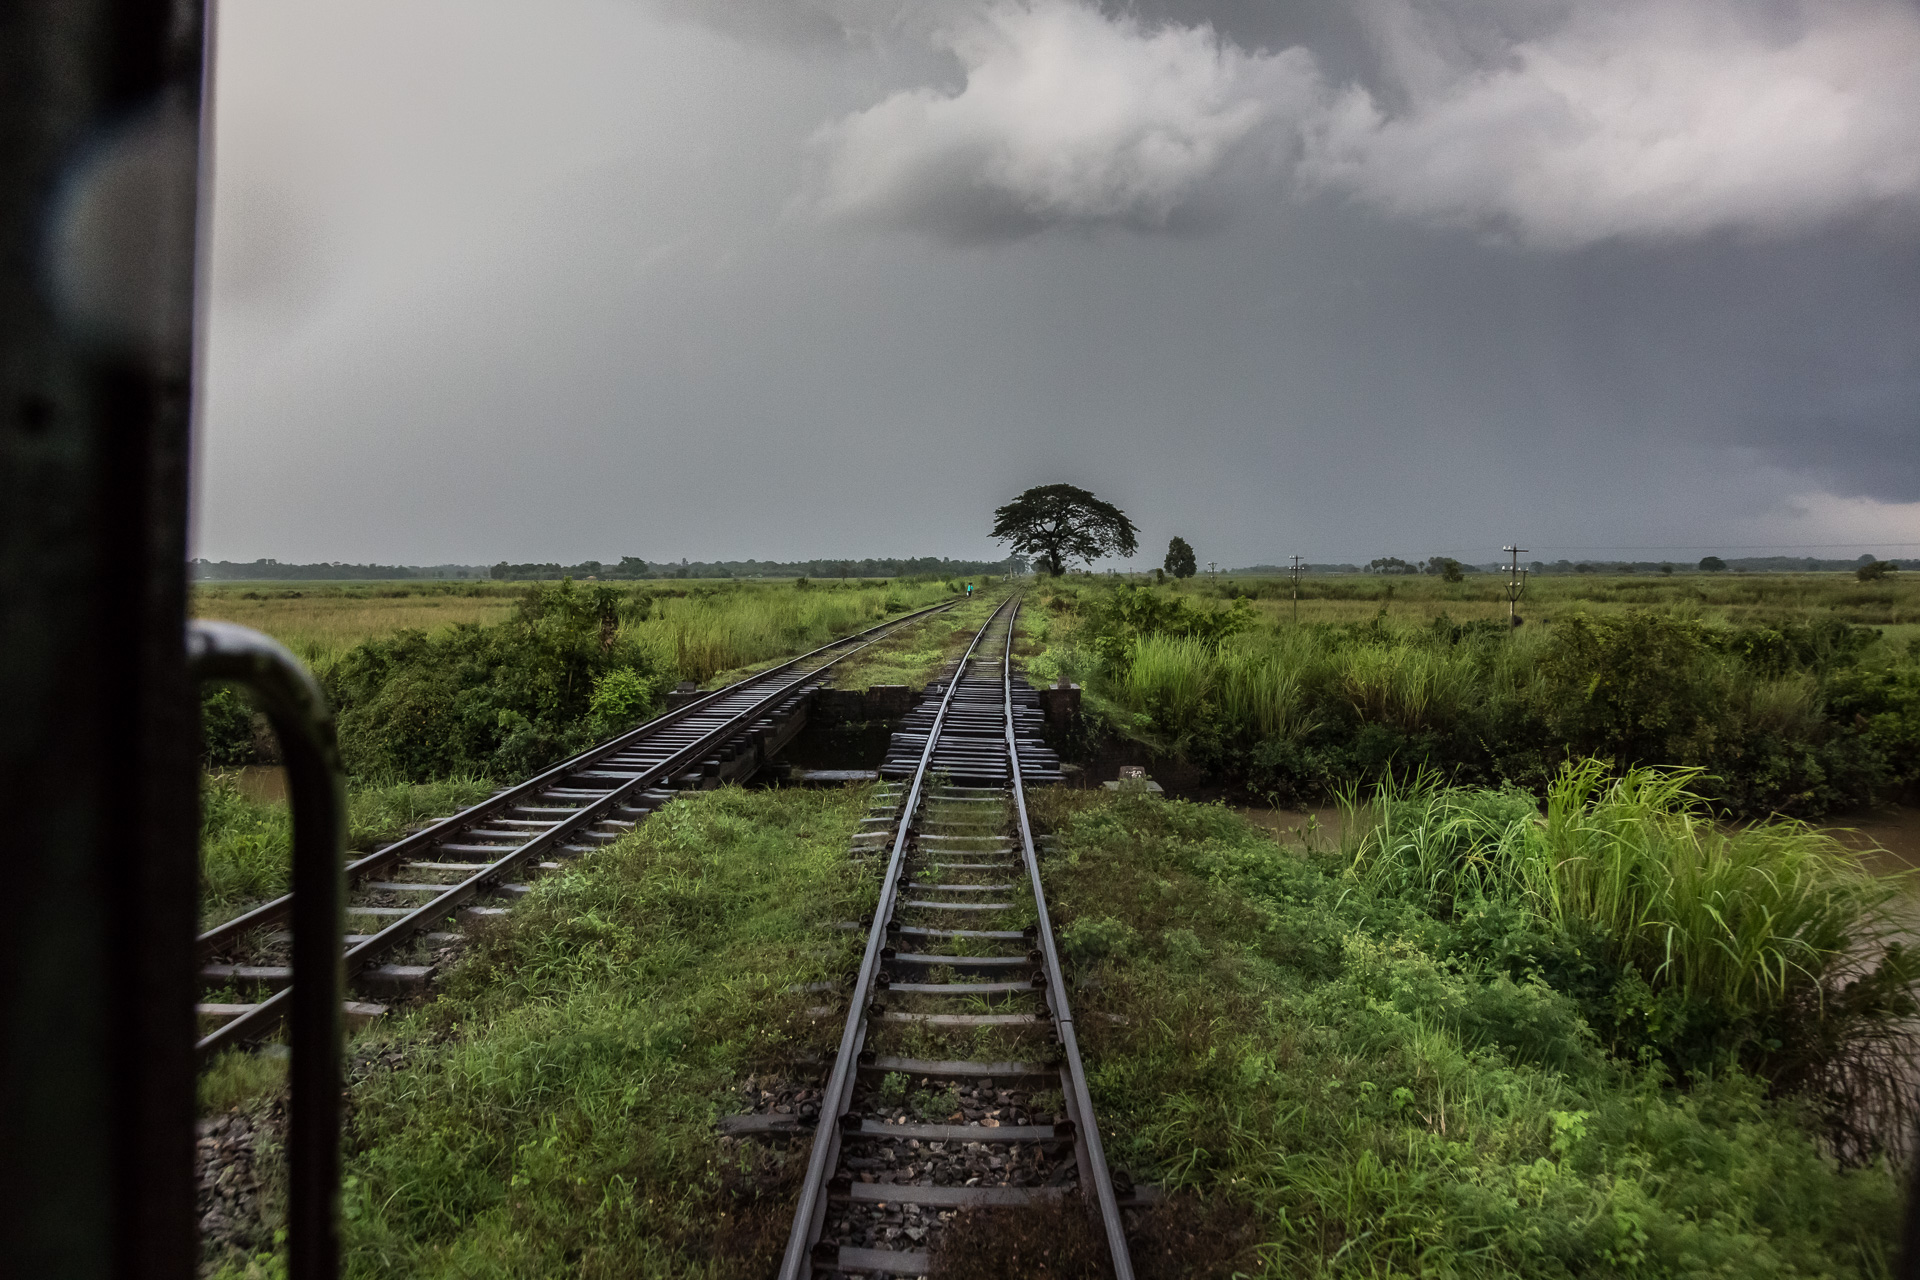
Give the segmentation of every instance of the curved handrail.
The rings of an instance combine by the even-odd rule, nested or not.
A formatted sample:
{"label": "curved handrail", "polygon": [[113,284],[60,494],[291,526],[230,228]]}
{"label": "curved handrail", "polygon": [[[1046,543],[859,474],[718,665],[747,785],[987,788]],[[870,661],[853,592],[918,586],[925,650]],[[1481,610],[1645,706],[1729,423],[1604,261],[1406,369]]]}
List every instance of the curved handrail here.
{"label": "curved handrail", "polygon": [[345,880],[342,863],[347,827],[345,787],[333,714],[315,679],[289,651],[266,635],[231,623],[201,620],[190,623],[186,637],[188,669],[195,681],[228,683],[243,688],[267,717],[277,737],[287,777],[292,821],[292,966],[299,978],[290,997],[288,1261],[290,1280],[331,1280],[338,1275],[339,1117]]}

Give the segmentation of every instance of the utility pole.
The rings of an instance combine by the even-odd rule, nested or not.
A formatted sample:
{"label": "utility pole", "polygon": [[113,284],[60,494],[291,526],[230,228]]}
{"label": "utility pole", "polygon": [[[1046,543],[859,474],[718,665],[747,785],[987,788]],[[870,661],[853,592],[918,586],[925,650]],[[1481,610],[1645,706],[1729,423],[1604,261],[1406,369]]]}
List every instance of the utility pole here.
{"label": "utility pole", "polygon": [[1292,580],[1292,602],[1293,622],[1297,625],[1298,617],[1298,591],[1299,579],[1302,568],[1302,557],[1296,554],[1290,557],[1291,561],[1290,575]]}
{"label": "utility pole", "polygon": [[1210,561],[1208,563],[1210,576],[1217,584],[1217,569],[1216,562]]}
{"label": "utility pole", "polygon": [[1522,624],[1517,612],[1517,602],[1524,591],[1528,571],[1520,566],[1518,557],[1529,550],[1515,546],[1506,546],[1501,549],[1509,554],[1510,560],[1508,580],[1505,586],[1510,605],[1510,630]]}

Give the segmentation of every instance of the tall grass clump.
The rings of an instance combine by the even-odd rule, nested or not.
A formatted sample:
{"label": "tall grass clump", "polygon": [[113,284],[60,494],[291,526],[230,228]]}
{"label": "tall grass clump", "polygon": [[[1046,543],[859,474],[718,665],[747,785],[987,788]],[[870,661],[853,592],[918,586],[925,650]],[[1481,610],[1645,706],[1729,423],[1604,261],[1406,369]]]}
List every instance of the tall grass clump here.
{"label": "tall grass clump", "polygon": [[1138,637],[1119,691],[1129,707],[1152,714],[1158,722],[1180,731],[1193,724],[1214,686],[1216,660],[1211,646],[1198,639],[1159,635]]}
{"label": "tall grass clump", "polygon": [[679,598],[667,596],[652,599],[652,608],[627,628],[630,635],[669,657],[678,678],[705,683],[721,672],[742,668],[823,644],[838,636],[876,625],[890,616],[933,604],[948,594],[941,583],[891,584],[848,590],[774,591],[754,588],[725,590]]}
{"label": "tall grass clump", "polygon": [[1501,618],[1390,616],[1387,603],[1394,583],[1374,583],[1380,604],[1372,616],[1339,622],[1266,621],[1244,595],[1227,602],[1191,589],[1087,585],[1046,602],[1056,617],[1071,618],[1074,648],[1095,658],[1087,683],[1095,713],[1108,713],[1115,728],[1277,801],[1302,802],[1427,766],[1460,785],[1516,784],[1540,796],[1568,758],[1604,758],[1617,773],[1641,765],[1698,767],[1698,788],[1723,809],[1745,816],[1808,815],[1904,798],[1920,785],[1920,647],[1891,648],[1874,632],[1831,617],[1724,625],[1682,601],[1661,611],[1563,612],[1515,631]]}
{"label": "tall grass clump", "polygon": [[1448,648],[1383,641],[1342,646],[1335,650],[1339,685],[1343,695],[1361,721],[1389,726],[1407,733],[1453,722],[1471,695],[1476,672],[1472,654]]}
{"label": "tall grass clump", "polygon": [[1298,668],[1276,653],[1232,651],[1221,654],[1217,679],[1220,710],[1230,723],[1245,726],[1265,739],[1293,740],[1315,727],[1306,710],[1303,687]]}
{"label": "tall grass clump", "polygon": [[1816,1093],[1849,1131],[1865,1131],[1875,1114],[1905,1115],[1913,1076],[1907,1024],[1915,1014],[1920,961],[1907,946],[1901,882],[1869,873],[1855,854],[1801,822],[1724,825],[1692,789],[1697,770],[1637,768],[1613,776],[1604,762],[1590,760],[1567,766],[1551,784],[1543,814],[1524,793],[1447,788],[1427,778],[1379,787],[1351,854],[1353,876],[1378,893],[1410,897],[1484,941],[1490,920],[1508,922],[1487,954],[1502,954],[1520,969],[1555,969],[1586,998],[1590,1020],[1621,1049],[1659,1057],[1680,1073],[1738,1065],[1762,1073],[1780,1089]]}
{"label": "tall grass clump", "polygon": [[[1075,1007],[1109,1159],[1187,1206],[1178,1244],[1135,1252],[1174,1275],[1564,1277],[1822,1276],[1860,1280],[1887,1275],[1897,1248],[1904,1173],[1888,1159],[1839,1160],[1817,1107],[1733,1063],[1687,1075],[1594,1032],[1607,992],[1591,992],[1596,940],[1554,948],[1511,862],[1546,844],[1544,815],[1522,793],[1403,784],[1373,805],[1372,861],[1357,873],[1339,855],[1283,846],[1225,806],[1046,788],[1033,801],[1054,839],[1048,898],[1076,984]],[[1444,898],[1429,892],[1450,851],[1482,857]],[[1579,807],[1605,809],[1605,787]]]}

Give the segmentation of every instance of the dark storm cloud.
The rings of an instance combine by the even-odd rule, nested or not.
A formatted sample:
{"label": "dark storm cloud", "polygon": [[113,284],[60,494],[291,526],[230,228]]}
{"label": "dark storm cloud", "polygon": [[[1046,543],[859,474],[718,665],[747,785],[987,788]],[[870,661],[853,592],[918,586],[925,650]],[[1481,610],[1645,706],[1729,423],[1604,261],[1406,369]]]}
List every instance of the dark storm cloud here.
{"label": "dark storm cloud", "polygon": [[1912,119],[1885,109],[1915,74],[1911,10],[1864,4],[1406,5],[1312,6],[1159,0],[1119,6],[580,0],[286,0],[223,7],[211,372],[199,508],[206,555],[411,562],[992,552],[987,512],[1029,484],[1064,479],[1113,498],[1144,526],[1148,551],[1178,532],[1221,562],[1487,551],[1517,536],[1535,543],[1827,542],[1920,527],[1911,455],[1917,339]]}

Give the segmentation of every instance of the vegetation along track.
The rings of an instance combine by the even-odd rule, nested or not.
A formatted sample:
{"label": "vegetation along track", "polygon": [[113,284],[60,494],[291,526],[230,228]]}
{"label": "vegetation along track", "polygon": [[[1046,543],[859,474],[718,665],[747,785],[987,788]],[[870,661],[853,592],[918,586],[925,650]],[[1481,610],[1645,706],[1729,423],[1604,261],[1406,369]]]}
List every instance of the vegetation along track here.
{"label": "vegetation along track", "polygon": [[[522,880],[564,858],[615,840],[681,789],[709,786],[749,774],[800,728],[795,711],[837,663],[901,628],[949,606],[943,603],[841,639],[682,706],[440,822],[347,865],[349,885],[344,957],[347,979],[361,994],[402,996],[425,989],[434,956],[460,939],[444,929],[459,916],[470,920],[507,910],[503,903],[528,891]],[[274,899],[199,936],[203,986],[217,997],[197,1006],[206,1030],[198,1044],[202,1055],[259,1039],[277,1027],[289,1004],[293,973],[286,963],[291,939],[280,927],[290,916],[291,895]],[[382,1006],[349,1003],[349,1018],[377,1015]]]}
{"label": "vegetation along track", "polygon": [[[1132,1277],[1121,1215],[1085,1084],[1025,804],[1025,781],[1059,781],[1058,759],[1035,736],[1039,697],[1011,668],[1012,637],[1019,606],[1015,597],[994,613],[952,672],[934,683],[897,735],[882,770],[883,784],[854,854],[887,853],[884,876],[839,1047],[820,1101],[817,1127],[781,1270],[781,1280],[836,1274],[922,1275],[949,1220],[962,1209],[1019,1209],[1077,1194],[1098,1221],[1115,1276]],[[937,1083],[972,1102],[923,1124],[901,1103],[910,1086]]]}

